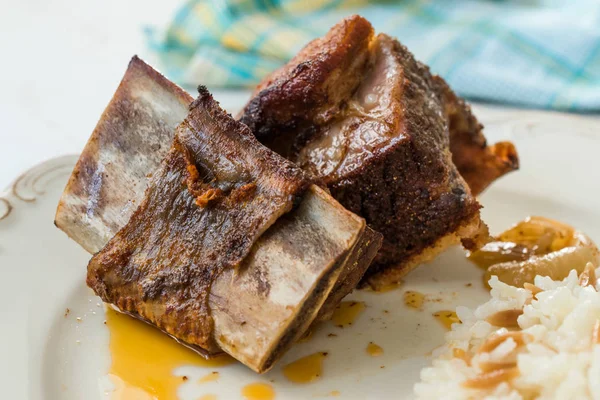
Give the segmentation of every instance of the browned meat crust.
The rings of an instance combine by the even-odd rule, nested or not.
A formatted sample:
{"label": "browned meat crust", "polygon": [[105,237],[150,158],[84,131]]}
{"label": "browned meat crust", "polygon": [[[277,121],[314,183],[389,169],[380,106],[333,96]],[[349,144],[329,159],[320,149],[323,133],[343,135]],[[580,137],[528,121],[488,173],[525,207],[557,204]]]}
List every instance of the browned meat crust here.
{"label": "browned meat crust", "polygon": [[483,132],[483,125],[480,124],[472,113],[469,105],[452,91],[443,79],[438,76],[433,76],[445,107],[445,112],[449,121],[450,145],[454,163],[469,186],[474,195],[478,195],[494,181],[507,173],[519,169],[519,159],[515,146],[510,142],[499,142],[489,147]]}
{"label": "browned meat crust", "polygon": [[[208,301],[214,326],[214,339],[220,350],[225,351],[256,372],[266,372],[315,320],[328,316],[342,298],[356,286],[381,244],[381,235],[367,227],[363,219],[346,210],[324,190],[312,184],[303,195],[299,205],[276,221],[255,243],[239,268],[225,270],[212,284]],[[98,251],[126,224],[144,197],[148,175],[156,171],[169,151],[176,128],[188,114],[188,106],[194,99],[135,56],[130,63],[123,79],[82,153],[59,203],[56,216],[56,225],[92,254]],[[223,198],[223,191],[205,185],[198,167],[188,165],[186,184],[192,189],[196,205],[209,206]],[[240,187],[238,200],[245,199],[256,187],[248,184]],[[207,358],[212,353],[186,343],[190,347]],[[132,316],[140,318],[140,314],[129,312]]]}
{"label": "browned meat crust", "polygon": [[[434,244],[438,238],[456,230],[461,223],[477,214],[480,207],[450,161],[447,149],[448,143],[445,121],[437,117],[440,110],[439,106],[432,107],[428,102],[430,94],[430,82],[421,78],[428,75],[425,67],[412,59],[406,60],[407,50],[397,42],[392,41],[394,52],[403,65],[404,85],[396,100],[403,113],[394,129],[401,130],[402,134],[394,143],[385,142],[385,146],[361,163],[356,168],[328,181],[333,196],[348,209],[364,217],[372,228],[384,234],[384,241],[375,263],[368,271],[369,276],[384,270],[391,264],[400,264],[401,269],[404,261]],[[380,36],[382,41],[389,41],[387,37]]]}
{"label": "browned meat crust", "polygon": [[[383,245],[367,275],[378,274],[393,265],[403,271],[418,255],[467,224],[482,229],[478,234],[472,229],[461,229],[466,243],[479,243],[469,235],[484,236],[486,228],[479,220],[479,205],[452,161],[451,149],[455,150],[454,158],[478,191],[502,174],[517,167],[517,156],[511,144],[504,145],[505,155],[486,147],[480,127],[463,101],[458,99],[439,77],[432,76],[426,66],[416,61],[410,52],[397,41],[383,34],[374,37],[372,28],[362,17],[352,16],[337,25],[323,38],[310,43],[296,58],[261,85],[242,113],[241,121],[250,126],[260,140],[327,184],[335,198],[350,210],[364,217],[370,226],[384,235]],[[353,79],[336,72],[343,69],[350,59],[362,60],[353,71]],[[317,108],[303,107],[305,100],[318,95],[320,102]],[[349,36],[357,25],[361,27],[361,36]],[[328,57],[331,53],[343,54],[347,57]],[[296,88],[297,94],[286,93]],[[343,89],[335,93],[337,85]],[[344,50],[332,51],[339,46]],[[467,154],[465,148],[474,150]]]}
{"label": "browned meat crust", "polygon": [[[339,112],[344,100],[351,95],[360,81],[368,62],[368,49],[374,33],[369,22],[361,18],[346,19],[331,29],[326,35],[311,42],[287,64],[267,77],[255,90],[255,94],[261,93],[252,99],[246,107],[246,112],[241,121],[248,125],[261,142],[272,148],[294,144],[300,131],[305,135],[311,135],[315,122],[324,122],[335,116]],[[274,131],[278,132],[277,137],[284,137],[288,134],[293,135],[285,140],[272,140]],[[284,155],[292,149],[283,147],[275,150]]]}
{"label": "browned meat crust", "polygon": [[226,269],[236,267],[246,257],[257,238],[283,214],[291,209],[294,201],[308,185],[300,169],[259,144],[248,129],[224,113],[206,90],[201,88],[199,97],[190,107],[190,114],[177,130],[172,148],[149,184],[144,199],[129,221],[89,263],[87,284],[104,300],[155,325],[186,343],[211,351],[218,349],[212,339],[212,322],[207,301],[212,281]]}

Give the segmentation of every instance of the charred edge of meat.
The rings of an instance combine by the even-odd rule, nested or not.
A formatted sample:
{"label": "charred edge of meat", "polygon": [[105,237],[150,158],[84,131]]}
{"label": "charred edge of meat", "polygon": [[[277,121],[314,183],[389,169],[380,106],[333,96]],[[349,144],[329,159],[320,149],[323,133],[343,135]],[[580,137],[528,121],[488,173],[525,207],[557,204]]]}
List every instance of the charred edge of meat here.
{"label": "charred edge of meat", "polygon": [[315,315],[323,304],[319,302],[324,296],[326,290],[330,288],[333,280],[337,279],[339,268],[339,264],[345,263],[345,257],[340,257],[337,265],[329,270],[327,274],[322,277],[312,294],[304,303],[302,307],[298,313],[301,317],[296,321],[296,325],[303,328],[287,331],[277,344],[277,347],[271,354],[264,364],[261,373],[269,370],[292,344],[299,339],[304,332],[309,328],[310,324],[314,319]]}
{"label": "charred edge of meat", "polygon": [[365,266],[370,266],[381,246],[383,238],[380,233],[373,230],[367,226],[359,241],[355,246],[346,262],[350,266],[343,271],[344,274],[339,277],[326,302],[320,310],[315,322],[317,322],[330,319],[337,306],[347,294],[351,293],[359,284],[368,270]]}
{"label": "charred edge of meat", "polygon": [[[309,183],[300,169],[261,145],[245,126],[235,121],[222,111],[205,88],[200,88],[200,96],[192,104],[188,117],[177,129],[171,150],[152,179],[141,203],[128,222],[89,263],[87,283],[107,302],[112,303],[125,312],[133,312],[182,341],[212,351],[218,349],[213,336],[213,322],[208,304],[208,298],[212,284],[224,269],[237,266],[247,256],[256,240],[284,213],[290,210],[294,199],[302,194]],[[205,193],[208,185],[208,191],[220,190],[223,199],[213,204],[197,204]],[[205,182],[199,178],[198,166],[211,173],[210,182]],[[243,203],[238,202],[235,193],[240,187],[245,193]],[[249,183],[253,186],[251,191],[247,190]]]}
{"label": "charred edge of meat", "polygon": [[[429,246],[421,252],[403,260],[401,265],[394,268],[385,268],[374,274],[366,274],[360,283],[361,288],[369,287],[373,290],[378,291],[391,284],[398,283],[408,273],[421,264],[426,263],[432,260],[450,246],[462,243],[465,248],[479,248],[490,240],[488,228],[480,219],[479,215],[475,214],[470,220],[465,221],[455,230],[437,239],[433,244]],[[465,238],[467,238],[468,243],[465,243]]]}
{"label": "charred edge of meat", "polygon": [[[293,142],[299,129],[307,136],[304,140],[309,140],[314,118],[326,121],[338,112],[341,101],[354,90],[370,61],[367,50],[373,38],[374,32],[370,23],[362,17],[352,16],[335,26],[326,36],[314,40],[305,46],[289,63],[266,78],[256,89],[255,96],[247,105],[241,115],[241,122],[249,126],[253,133],[269,148],[276,144],[272,137],[274,129],[283,140],[277,140],[278,144]],[[285,156],[290,152],[290,148],[276,149],[281,154]]]}
{"label": "charred edge of meat", "polygon": [[438,76],[434,76],[437,89],[445,108],[445,113],[449,121],[450,145],[453,161],[471,189],[472,193],[477,195],[484,191],[493,181],[508,173],[519,169],[519,158],[515,146],[510,142],[499,142],[489,147],[483,132],[483,125],[479,123],[473,114],[470,106],[453,92],[444,80]]}
{"label": "charred edge of meat", "polygon": [[[332,195],[349,210],[363,216],[372,228],[383,234],[383,244],[374,262],[364,276],[368,277],[389,267],[401,269],[403,261],[408,259],[434,244],[438,238],[456,230],[463,221],[477,214],[480,206],[459,184],[449,190],[439,194],[435,193],[436,187],[429,182],[440,182],[448,172],[443,164],[428,166],[417,150],[411,144],[399,146],[365,165],[331,187]],[[370,188],[363,191],[355,189],[360,187]]]}

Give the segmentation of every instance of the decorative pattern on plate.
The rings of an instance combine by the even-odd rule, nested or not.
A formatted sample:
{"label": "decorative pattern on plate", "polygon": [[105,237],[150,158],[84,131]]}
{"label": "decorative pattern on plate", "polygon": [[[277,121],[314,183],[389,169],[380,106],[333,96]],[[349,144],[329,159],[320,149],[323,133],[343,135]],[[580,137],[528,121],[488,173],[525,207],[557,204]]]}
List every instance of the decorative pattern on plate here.
{"label": "decorative pattern on plate", "polygon": [[12,206],[11,204],[6,198],[0,197],[0,221],[4,219],[9,215],[12,210]]}
{"label": "decorative pattern on plate", "polygon": [[72,170],[78,156],[74,155],[64,155],[41,163],[31,168],[16,178],[3,195],[0,195],[0,221],[8,217],[15,205],[15,201],[32,202],[45,193],[46,186],[54,179],[68,175]]}

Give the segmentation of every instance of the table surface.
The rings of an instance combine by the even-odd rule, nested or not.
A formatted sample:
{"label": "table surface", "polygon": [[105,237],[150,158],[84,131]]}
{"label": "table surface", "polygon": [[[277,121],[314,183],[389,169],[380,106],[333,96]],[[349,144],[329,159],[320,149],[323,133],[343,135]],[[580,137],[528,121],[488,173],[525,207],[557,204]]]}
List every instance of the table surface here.
{"label": "table surface", "polygon": [[[142,29],[146,25],[162,26],[169,20],[180,1],[108,0],[97,2],[66,0],[26,0],[5,6],[0,18],[3,33],[0,37],[3,59],[0,76],[0,120],[2,124],[0,131],[0,189],[7,186],[20,172],[41,161],[61,155],[80,152],[119,82],[131,56],[136,54],[153,64],[153,56],[145,46]],[[538,120],[550,117],[595,126],[600,134],[600,117],[588,116],[573,116],[474,104],[475,112],[484,124],[498,120],[523,119]],[[215,96],[229,112],[235,112],[243,103],[248,93],[241,91],[213,90]],[[200,82],[210,87],[211,82]]]}

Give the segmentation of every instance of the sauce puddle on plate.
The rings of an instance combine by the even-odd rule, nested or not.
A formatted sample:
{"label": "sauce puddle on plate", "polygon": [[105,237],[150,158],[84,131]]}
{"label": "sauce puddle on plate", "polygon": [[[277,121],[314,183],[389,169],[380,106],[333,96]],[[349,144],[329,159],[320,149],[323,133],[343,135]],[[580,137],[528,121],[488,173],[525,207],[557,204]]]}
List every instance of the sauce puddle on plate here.
{"label": "sauce puddle on plate", "polygon": [[421,309],[423,305],[425,299],[425,295],[419,292],[409,290],[404,293],[404,302],[406,306],[417,309]]}
{"label": "sauce puddle on plate", "polygon": [[318,379],[322,374],[322,366],[324,358],[329,354],[325,352],[318,352],[299,359],[283,367],[283,374],[288,380],[294,383],[309,383]]}
{"label": "sauce puddle on plate", "polygon": [[369,355],[373,357],[377,357],[383,355],[383,348],[376,344],[372,342],[370,342],[367,346],[366,350]]}
{"label": "sauce puddle on plate", "polygon": [[456,312],[447,310],[442,310],[444,311],[439,311],[433,314],[434,317],[443,324],[446,329],[450,330],[453,323],[461,323],[460,319],[457,316]]}
{"label": "sauce puddle on plate", "polygon": [[365,308],[365,302],[349,301],[342,301],[339,305],[334,312],[332,316],[332,320],[335,326],[343,328],[351,325],[362,312]]}
{"label": "sauce puddle on plate", "polygon": [[197,382],[199,383],[203,383],[217,381],[219,377],[219,372],[215,371],[212,372],[200,378]]}
{"label": "sauce puddle on plate", "polygon": [[266,383],[258,382],[256,383],[252,383],[247,385],[242,388],[242,395],[245,400],[271,400],[275,399],[275,392],[272,386]]}
{"label": "sauce puddle on plate", "polygon": [[392,291],[393,291],[399,288],[403,285],[403,281],[397,281],[399,282],[394,282],[374,288],[370,289],[374,292],[377,293],[386,293]]}
{"label": "sauce puddle on plate", "polygon": [[220,356],[210,360],[206,360],[196,353],[180,344],[157,329],[147,324],[108,308],[106,312],[106,321],[110,334],[110,351],[112,360],[109,375],[116,388],[110,398],[116,400],[166,400],[177,399],[177,387],[185,381],[185,377],[173,375],[173,370],[179,366],[188,365],[213,368],[230,364],[235,361],[229,356]]}

